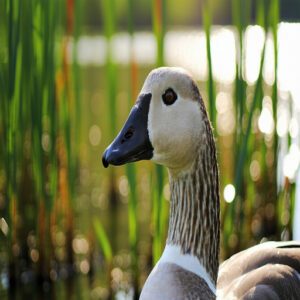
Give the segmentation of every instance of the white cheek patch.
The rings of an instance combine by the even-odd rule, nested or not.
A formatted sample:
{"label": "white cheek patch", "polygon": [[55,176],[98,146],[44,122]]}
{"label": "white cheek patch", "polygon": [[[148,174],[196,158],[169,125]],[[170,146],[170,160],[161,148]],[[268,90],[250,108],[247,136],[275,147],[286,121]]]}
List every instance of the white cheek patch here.
{"label": "white cheek patch", "polygon": [[149,137],[154,149],[153,157],[152,160],[167,166],[178,165],[180,162],[185,163],[193,158],[191,155],[198,145],[200,137],[204,130],[203,126],[202,117],[199,104],[195,101],[179,97],[174,104],[167,106],[158,97],[153,97],[150,104],[148,120],[148,125]]}

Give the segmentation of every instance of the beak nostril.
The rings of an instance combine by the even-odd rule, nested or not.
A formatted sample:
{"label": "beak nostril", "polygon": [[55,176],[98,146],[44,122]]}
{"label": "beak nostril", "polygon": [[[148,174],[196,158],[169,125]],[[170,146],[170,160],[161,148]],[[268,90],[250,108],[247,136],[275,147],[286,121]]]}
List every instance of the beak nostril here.
{"label": "beak nostril", "polygon": [[125,134],[124,135],[125,140],[127,140],[131,138],[134,133],[134,128],[133,127],[129,127],[129,128]]}

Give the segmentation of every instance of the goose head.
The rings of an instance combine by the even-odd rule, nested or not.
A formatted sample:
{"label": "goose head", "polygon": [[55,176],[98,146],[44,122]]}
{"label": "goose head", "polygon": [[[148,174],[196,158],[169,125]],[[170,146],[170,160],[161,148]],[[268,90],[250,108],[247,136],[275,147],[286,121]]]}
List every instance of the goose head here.
{"label": "goose head", "polygon": [[201,145],[205,136],[205,122],[202,121],[207,119],[205,108],[197,87],[191,76],[184,69],[171,67],[163,67],[151,71],[146,79],[136,102],[130,113],[125,125],[116,138],[104,152],[102,160],[105,167],[109,165],[120,165],[131,162],[142,160],[151,160],[156,163],[166,166],[172,175],[176,175],[188,171],[196,158],[197,150]]}

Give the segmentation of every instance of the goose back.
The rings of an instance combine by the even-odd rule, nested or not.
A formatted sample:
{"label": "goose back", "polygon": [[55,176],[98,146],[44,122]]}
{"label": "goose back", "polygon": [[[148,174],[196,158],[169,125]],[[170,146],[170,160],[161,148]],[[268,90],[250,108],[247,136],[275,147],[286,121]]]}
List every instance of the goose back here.
{"label": "goose back", "polygon": [[220,266],[217,284],[217,291],[218,299],[281,299],[295,300],[300,299],[300,243],[296,242],[267,242],[247,249],[234,255]]}

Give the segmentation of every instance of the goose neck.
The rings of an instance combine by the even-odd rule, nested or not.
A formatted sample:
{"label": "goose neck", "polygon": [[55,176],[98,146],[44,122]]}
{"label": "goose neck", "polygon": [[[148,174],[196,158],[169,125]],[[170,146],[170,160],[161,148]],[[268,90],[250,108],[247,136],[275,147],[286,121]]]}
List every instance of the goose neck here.
{"label": "goose neck", "polygon": [[219,187],[218,170],[215,147],[213,139],[211,134],[211,139],[208,139],[206,146],[200,148],[197,156],[189,172],[185,172],[182,176],[170,177],[171,200],[170,207],[169,229],[168,233],[167,244],[179,246],[183,254],[189,254],[195,256],[203,266],[211,278],[216,283],[218,268],[219,245],[220,235],[220,227],[219,212],[220,208],[219,199]]}

